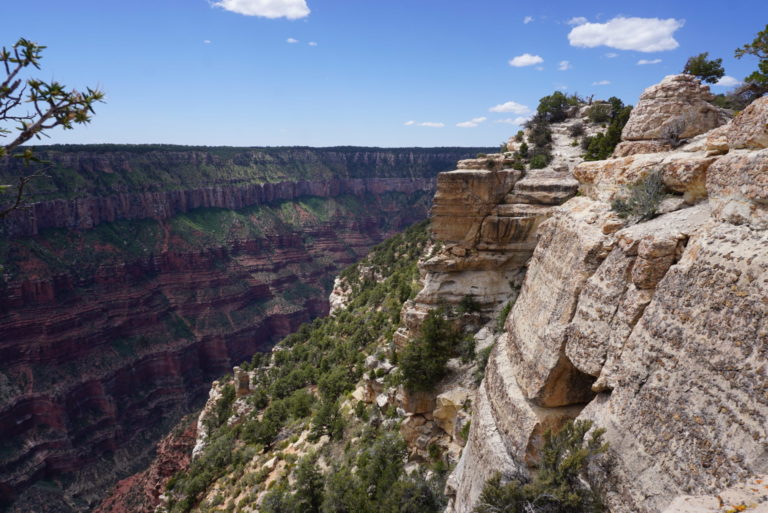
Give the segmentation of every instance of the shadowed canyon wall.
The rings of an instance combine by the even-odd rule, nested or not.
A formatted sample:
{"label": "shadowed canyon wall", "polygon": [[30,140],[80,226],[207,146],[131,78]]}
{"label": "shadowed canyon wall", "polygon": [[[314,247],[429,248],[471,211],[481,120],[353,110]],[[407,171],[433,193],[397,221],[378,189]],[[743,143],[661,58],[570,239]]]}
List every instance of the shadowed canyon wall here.
{"label": "shadowed canyon wall", "polygon": [[[146,463],[154,443],[186,412],[200,405],[213,379],[293,331],[299,324],[328,311],[327,296],[334,274],[366,253],[374,244],[427,215],[437,172],[450,168],[455,159],[473,155],[482,149],[267,149],[128,147],[99,146],[92,148],[46,148],[39,154],[52,164],[30,192],[31,206],[5,219],[0,246],[3,277],[0,291],[0,505],[13,503],[13,510],[85,511],[99,496],[103,487]],[[0,170],[0,182],[7,183],[27,171],[8,160]]]}

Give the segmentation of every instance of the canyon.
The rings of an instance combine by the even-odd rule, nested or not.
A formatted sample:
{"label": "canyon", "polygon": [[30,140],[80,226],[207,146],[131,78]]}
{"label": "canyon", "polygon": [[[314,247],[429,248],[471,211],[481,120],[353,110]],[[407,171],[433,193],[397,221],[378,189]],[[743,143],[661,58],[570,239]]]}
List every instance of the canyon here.
{"label": "canyon", "polygon": [[[109,334],[116,347],[96,347],[73,374],[107,377],[77,383],[78,395],[13,414],[22,423],[38,414],[37,432],[0,452],[18,459],[17,476],[34,475],[36,441],[48,444],[49,465],[89,460],[71,457],[79,449],[121,441],[123,449],[108,449],[113,467],[133,442],[116,436],[126,406],[161,417],[176,407],[175,421],[189,408],[163,404],[178,386],[209,396],[201,413],[175,427],[158,422],[157,433],[166,432],[152,465],[114,487],[98,511],[258,511],[268,501],[290,501],[303,463],[313,462],[325,501],[358,500],[373,507],[417,489],[431,498],[429,512],[470,513],[483,501],[483,489],[495,474],[509,481],[536,476],[547,435],[576,420],[603,431],[606,449],[594,457],[579,480],[613,513],[717,513],[766,510],[768,503],[768,161],[768,97],[757,99],[739,114],[713,106],[710,90],[691,75],[672,75],[645,90],[623,129],[621,141],[607,160],[584,161],[574,128],[591,137],[600,130],[590,119],[591,104],[572,105],[564,121],[551,124],[552,161],[540,170],[518,165],[523,137],[512,137],[503,152],[461,156],[453,172],[387,177],[335,176],[333,180],[364,180],[330,186],[308,185],[316,194],[232,209],[221,208],[218,193],[194,183],[172,214],[154,209],[156,219],[134,219],[133,201],[151,209],[155,197],[127,186],[110,196],[111,206],[84,205],[82,197],[44,192],[60,214],[38,214],[64,226],[89,225],[89,229],[44,228],[45,244],[25,235],[4,258],[6,275],[35,277],[5,296],[20,305],[45,303],[54,287],[94,287],[107,307],[103,314],[50,325],[36,340],[56,340],[61,332],[78,341],[83,325]],[[79,343],[4,345],[2,356],[19,362],[2,393],[27,400],[37,379],[56,391],[72,386],[45,363],[77,353]],[[444,373],[430,390],[408,389],[403,373],[411,346],[425,343],[428,331],[449,337]],[[397,488],[380,497],[370,483],[381,477],[359,469],[387,444],[402,459]],[[231,368],[259,333],[274,341],[330,307],[330,315],[298,330],[257,361]],[[378,238],[397,231],[427,209],[433,194],[429,238],[421,226],[410,229],[332,279],[339,266],[358,260]],[[235,179],[248,199],[285,180],[269,171],[257,180]],[[126,300],[132,289],[111,287],[132,273],[141,277],[142,291],[159,290],[161,299]],[[63,430],[56,413],[70,403],[74,438],[86,444],[56,445]],[[82,483],[70,483],[68,511],[97,504]],[[116,252],[159,267],[103,266]],[[27,212],[27,221],[10,220],[7,233],[32,233],[37,213]],[[113,363],[121,352],[129,352],[130,372]],[[82,305],[85,296],[68,292],[59,299]],[[62,260],[73,262],[67,279],[58,278]],[[51,485],[33,486],[38,505]],[[361,186],[359,194],[324,195]],[[30,372],[22,361],[33,355],[37,362]],[[423,372],[433,372],[434,361],[423,361]],[[150,425],[139,415],[128,426]],[[154,388],[142,396],[142,385],[154,381]],[[94,318],[118,321],[99,327]],[[126,331],[138,338],[120,344]],[[442,498],[433,492],[446,479]],[[115,385],[135,393],[120,395]]]}
{"label": "canyon", "polygon": [[[483,149],[393,149],[337,148],[231,149],[99,146],[42,148],[39,155],[49,162],[48,179],[39,178],[29,195],[30,205],[3,220],[0,247],[3,275],[0,323],[0,496],[11,511],[82,511],[91,508],[106,486],[147,465],[155,443],[186,413],[200,407],[212,380],[296,329],[301,323],[328,312],[327,296],[335,273],[367,253],[373,245],[427,215],[437,173]],[[11,183],[26,170],[8,159],[0,166],[2,182]]]}
{"label": "canyon", "polygon": [[[306,355],[313,342],[324,341],[322,351],[330,351],[322,323],[278,346],[262,368],[241,369],[215,383],[199,421],[191,466],[180,471],[182,485],[149,483],[114,490],[107,504],[127,505],[137,497],[156,497],[143,511],[259,511],[267,502],[297,496],[295,462],[312,460],[325,479],[325,500],[340,500],[338,475],[351,487],[356,475],[338,470],[338,458],[349,458],[354,469],[365,463],[375,436],[399,436],[406,448],[401,455],[410,473],[432,483],[450,468],[444,490],[447,504],[430,503],[431,512],[470,513],[487,498],[483,492],[496,473],[508,482],[530,479],[539,470],[548,433],[576,420],[601,430],[606,446],[585,468],[577,486],[590,489],[612,513],[718,513],[767,510],[768,504],[768,251],[768,97],[760,98],[738,114],[712,106],[710,90],[691,75],[673,75],[646,89],[625,125],[621,141],[607,160],[584,161],[572,135],[575,124],[587,124],[588,106],[576,107],[565,121],[552,124],[553,160],[545,169],[518,169],[519,138],[509,140],[506,151],[460,160],[456,170],[439,174],[431,214],[431,238],[422,251],[412,294],[386,296],[373,308],[369,287],[386,286],[391,278],[378,265],[397,258],[398,248],[345,271],[333,284],[331,325],[375,312],[393,324],[376,339],[334,337],[341,346],[363,340],[355,382],[334,397],[346,427],[338,434],[312,438],[318,415],[291,416],[277,432],[277,444],[255,445],[237,429],[259,424],[270,407],[254,406],[269,373]],[[412,344],[423,344],[427,328],[435,333],[436,317],[461,334],[449,351],[446,373],[431,390],[408,390],[403,383],[402,361]],[[216,464],[217,442],[235,448],[236,458]],[[314,399],[317,388],[312,380],[294,385]],[[639,209],[639,198],[650,198],[651,211]],[[211,428],[211,418],[224,411],[219,428]],[[424,373],[433,369],[433,361],[423,361]],[[366,481],[359,492],[366,497],[371,486]],[[469,341],[476,356],[463,353]],[[230,403],[225,401],[227,386],[233,391]]]}

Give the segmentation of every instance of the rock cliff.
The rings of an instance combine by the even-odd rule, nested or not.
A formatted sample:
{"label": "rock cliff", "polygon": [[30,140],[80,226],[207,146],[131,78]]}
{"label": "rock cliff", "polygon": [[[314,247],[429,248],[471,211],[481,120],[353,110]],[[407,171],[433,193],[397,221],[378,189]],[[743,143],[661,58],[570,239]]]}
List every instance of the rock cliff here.
{"label": "rock cliff", "polygon": [[[768,235],[766,217],[768,210],[768,98],[759,99],[729,123],[727,113],[708,104],[709,91],[690,76],[672,76],[645,91],[624,130],[624,141],[609,160],[581,163],[560,179],[577,179],[580,195],[552,208],[543,221],[517,233],[496,256],[502,266],[512,259],[527,267],[522,286],[491,357],[485,377],[475,399],[468,443],[447,487],[453,498],[450,511],[470,513],[486,480],[494,472],[529,472],[535,465],[541,432],[570,418],[588,419],[606,430],[609,451],[600,464],[590,469],[590,481],[613,513],[663,511],[678,496],[711,494],[768,470],[768,320]],[[440,229],[440,197],[455,180],[450,173],[439,176],[434,211],[435,235],[447,245],[482,240],[483,227],[504,204],[500,195],[468,197],[466,213],[454,212],[455,229]],[[633,224],[615,213],[610,202],[627,194],[653,174],[659,175],[667,195],[653,220]],[[479,248],[444,256],[441,269],[467,269]],[[510,242],[527,243],[528,253],[521,254]],[[515,176],[513,171],[501,171],[501,176]]]}
{"label": "rock cliff", "polygon": [[[446,156],[441,152],[401,152],[355,150],[341,153],[359,164],[346,170],[346,176],[309,180],[282,181],[259,184],[244,182],[264,179],[256,174],[221,186],[229,171],[223,168],[210,187],[175,189],[170,178],[165,191],[160,184],[104,187],[104,179],[128,184],[135,174],[173,175],[190,162],[204,163],[194,169],[193,178],[214,175],[215,158],[202,151],[169,156],[164,153],[49,153],[58,170],[75,169],[83,179],[79,198],[69,198],[63,185],[54,191],[35,193],[36,204],[6,222],[6,236],[0,242],[3,271],[0,306],[0,497],[18,511],[46,511],[53,504],[71,511],[86,510],[109,483],[143,467],[155,442],[186,412],[200,405],[212,381],[257,351],[266,349],[309,319],[328,312],[327,294],[334,274],[389,235],[426,216],[434,185],[433,170]],[[171,169],[151,168],[153,161],[164,158]],[[385,163],[363,175],[364,164]],[[292,163],[311,176],[308,162]],[[467,156],[465,151],[446,154],[453,158]],[[55,486],[36,484],[45,479]],[[330,167],[317,171],[321,177]]]}

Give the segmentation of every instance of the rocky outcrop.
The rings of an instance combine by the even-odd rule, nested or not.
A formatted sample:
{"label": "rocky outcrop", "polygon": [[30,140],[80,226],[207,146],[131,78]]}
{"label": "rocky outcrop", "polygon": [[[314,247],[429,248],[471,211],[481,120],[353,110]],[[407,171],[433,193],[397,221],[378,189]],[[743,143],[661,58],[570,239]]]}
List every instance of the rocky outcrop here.
{"label": "rocky outcrop", "polygon": [[[512,153],[488,155],[477,159],[460,161],[458,170],[440,174],[431,214],[433,235],[441,246],[431,256],[420,263],[424,286],[415,299],[407,303],[403,310],[404,325],[394,339],[401,345],[415,332],[428,311],[439,304],[457,305],[468,297],[477,303],[485,319],[492,317],[507,303],[514,300],[521,285],[527,263],[536,245],[538,227],[563,203],[576,194],[579,184],[571,175],[570,169],[582,161],[569,133],[571,125],[584,121],[578,118],[553,126],[553,160],[547,168],[522,171],[509,168],[513,163]],[[511,140],[508,147],[520,144]]]}
{"label": "rocky outcrop", "polygon": [[733,151],[718,160],[707,175],[707,188],[710,193],[714,217],[719,220],[741,225],[748,225],[761,229],[768,229],[768,148],[757,151]]}
{"label": "rocky outcrop", "polygon": [[[605,429],[609,450],[601,463],[590,468],[590,481],[613,513],[656,513],[669,507],[671,511],[711,511],[686,509],[695,500],[678,496],[711,494],[766,471],[768,463],[768,394],[768,309],[768,224],[766,220],[768,185],[761,136],[768,102],[757,102],[731,123],[712,106],[703,105],[707,93],[688,77],[670,77],[645,92],[625,129],[625,139],[643,142],[608,160],[580,164],[573,170],[584,197],[572,198],[559,207],[534,231],[535,247],[520,294],[508,318],[475,401],[469,440],[447,489],[453,498],[450,510],[459,513],[471,512],[486,479],[496,471],[515,473],[536,467],[535,435],[570,418],[588,419]],[[611,212],[609,201],[626,194],[627,187],[638,183],[650,172],[659,172],[675,206],[651,221],[630,225]],[[677,137],[690,140],[676,150],[651,141],[660,138],[663,126],[681,126]]]}
{"label": "rocky outcrop", "polygon": [[709,103],[713,97],[707,86],[701,84],[693,75],[680,74],[665,77],[660,83],[648,88],[641,94],[640,99],[622,133],[622,141],[670,140],[674,141],[688,139],[717,127],[727,122],[730,118],[725,111]]}
{"label": "rocky outcrop", "polygon": [[768,97],[763,97],[756,100],[735,117],[731,126],[726,133],[727,146],[733,149],[759,149],[768,148]]}

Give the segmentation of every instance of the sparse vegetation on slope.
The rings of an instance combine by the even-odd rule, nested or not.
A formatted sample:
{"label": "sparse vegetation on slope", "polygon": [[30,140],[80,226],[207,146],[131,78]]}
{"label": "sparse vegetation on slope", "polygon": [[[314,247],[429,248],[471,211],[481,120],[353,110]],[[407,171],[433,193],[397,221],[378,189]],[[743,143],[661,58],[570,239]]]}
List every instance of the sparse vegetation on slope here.
{"label": "sparse vegetation on slope", "polygon": [[632,106],[625,106],[623,102],[617,97],[611,97],[606,104],[597,104],[591,107],[589,114],[590,120],[603,120],[594,122],[609,122],[607,129],[603,132],[599,133],[594,136],[586,137],[582,140],[582,147],[585,151],[584,160],[603,160],[609,157],[621,140],[622,131],[628,120],[632,110]]}
{"label": "sparse vegetation on slope", "polygon": [[386,348],[398,324],[401,304],[416,292],[418,273],[416,262],[427,244],[426,223],[420,223],[375,248],[367,258],[341,273],[349,289],[348,306],[331,316],[303,325],[298,332],[285,338],[271,354],[258,354],[242,368],[252,374],[250,394],[235,401],[232,377],[225,379],[221,397],[207,417],[210,429],[205,449],[188,470],[175,476],[168,488],[170,512],[209,511],[257,511],[268,512],[438,512],[445,506],[438,475],[428,478],[420,473],[406,474],[406,448],[397,429],[397,421],[360,402],[351,400],[349,394],[365,370],[365,356]]}
{"label": "sparse vegetation on slope", "polygon": [[583,476],[589,463],[598,455],[607,450],[607,445],[602,442],[603,429],[596,429],[587,437],[592,425],[589,421],[571,421],[554,433],[550,430],[545,433],[540,465],[532,480],[524,475],[504,476],[497,474],[487,481],[474,512],[479,513],[596,513],[606,511],[596,493],[585,485]]}
{"label": "sparse vegetation on slope", "polygon": [[613,201],[611,205],[612,209],[621,217],[635,222],[639,222],[651,219],[655,215],[664,195],[665,187],[659,172],[652,172],[641,181],[627,188],[627,194],[626,198],[619,198]]}

